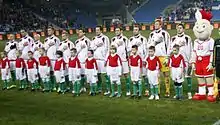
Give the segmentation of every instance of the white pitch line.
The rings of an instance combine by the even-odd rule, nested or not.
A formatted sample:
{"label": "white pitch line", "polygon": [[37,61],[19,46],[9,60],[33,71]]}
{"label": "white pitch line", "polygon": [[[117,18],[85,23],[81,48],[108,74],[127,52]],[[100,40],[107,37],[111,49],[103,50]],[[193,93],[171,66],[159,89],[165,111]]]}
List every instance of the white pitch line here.
{"label": "white pitch line", "polygon": [[220,120],[219,120],[217,121],[212,125],[220,125]]}

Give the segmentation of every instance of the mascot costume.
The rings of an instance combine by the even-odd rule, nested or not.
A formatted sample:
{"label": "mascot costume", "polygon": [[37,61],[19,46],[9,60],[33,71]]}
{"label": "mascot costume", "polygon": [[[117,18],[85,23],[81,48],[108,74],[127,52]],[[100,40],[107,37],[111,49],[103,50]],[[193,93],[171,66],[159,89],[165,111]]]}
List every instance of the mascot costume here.
{"label": "mascot costume", "polygon": [[[192,67],[194,68],[195,72],[195,76],[197,77],[198,81],[198,93],[195,94],[192,99],[195,100],[207,100],[210,102],[215,102],[216,98],[214,94],[214,77],[213,62],[213,58],[214,44],[215,44],[214,40],[210,37],[212,33],[213,27],[210,22],[212,15],[211,15],[204,10],[199,11],[199,10],[195,13],[196,18],[196,22],[193,28],[193,31],[197,39],[194,41],[194,45],[192,57]],[[208,92],[205,91],[209,90],[208,91]]]}

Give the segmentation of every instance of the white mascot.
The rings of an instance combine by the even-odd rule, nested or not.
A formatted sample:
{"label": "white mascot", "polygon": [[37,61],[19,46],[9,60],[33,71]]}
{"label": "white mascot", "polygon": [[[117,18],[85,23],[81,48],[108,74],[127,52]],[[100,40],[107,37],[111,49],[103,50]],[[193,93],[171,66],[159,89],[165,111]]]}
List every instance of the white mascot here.
{"label": "white mascot", "polygon": [[[194,47],[192,57],[192,65],[195,71],[195,76],[197,77],[198,81],[198,93],[195,94],[192,99],[195,100],[207,100],[210,102],[215,102],[216,100],[215,96],[214,95],[214,82],[213,78],[214,74],[213,67],[213,54],[214,44],[214,40],[210,37],[212,33],[213,27],[210,23],[212,16],[208,15],[207,14],[204,10],[199,11],[199,9],[196,13],[196,20],[197,20],[193,28],[193,31],[197,39],[194,42]],[[208,89],[208,93],[207,91]]]}

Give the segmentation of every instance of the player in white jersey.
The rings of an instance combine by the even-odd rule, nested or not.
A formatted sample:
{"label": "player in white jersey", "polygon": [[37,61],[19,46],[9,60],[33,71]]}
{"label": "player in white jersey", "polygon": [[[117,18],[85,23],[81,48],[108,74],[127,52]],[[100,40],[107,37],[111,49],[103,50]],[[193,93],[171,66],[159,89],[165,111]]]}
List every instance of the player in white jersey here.
{"label": "player in white jersey", "polygon": [[43,45],[40,40],[40,35],[39,34],[35,34],[34,37],[34,42],[32,46],[32,49],[33,55],[36,61],[39,62],[39,57],[41,56],[39,52],[39,49],[44,47],[43,46]]}
{"label": "player in white jersey", "polygon": [[131,93],[130,92],[130,85],[131,81],[128,72],[129,74],[128,59],[127,51],[128,43],[128,38],[122,34],[122,29],[118,27],[115,30],[115,34],[116,36],[112,38],[111,43],[111,45],[115,46],[117,49],[117,53],[120,57],[122,61],[122,71],[124,76],[125,76],[127,89],[126,92],[127,90],[126,94],[128,97]]}
{"label": "player in white jersey", "polygon": [[83,29],[79,29],[77,33],[78,37],[78,38],[75,42],[76,47],[78,55],[79,60],[81,65],[81,82],[80,80],[81,86],[81,93],[82,91],[86,92],[85,83],[85,63],[87,56],[88,49],[90,45],[90,42],[89,37],[88,39],[85,35],[85,31]]}
{"label": "player in white jersey", "polygon": [[178,24],[177,27],[177,35],[173,36],[171,39],[171,45],[170,49],[172,50],[174,45],[178,45],[180,46],[179,51],[179,53],[184,57],[185,65],[186,63],[185,72],[185,76],[188,86],[188,99],[191,99],[192,97],[191,90],[192,92],[192,68],[191,63],[189,63],[191,59],[192,49],[193,51],[192,42],[190,36],[186,35],[184,32],[184,25],[182,24]]}
{"label": "player in white jersey", "polygon": [[[143,63],[141,64],[145,64],[146,63],[145,60],[146,60],[145,58],[147,54],[147,39],[143,36],[141,34],[138,26],[134,26],[133,29],[133,35],[129,40],[128,45],[128,49],[127,49],[130,54],[131,52],[131,50],[133,45],[137,45],[138,47],[138,55],[140,55],[142,59]],[[143,67],[142,70],[143,70],[142,73],[146,86],[146,88],[149,88],[148,85],[147,72],[145,67]],[[146,89],[146,93],[149,93],[148,89]]]}
{"label": "player in white jersey", "polygon": [[106,73],[105,61],[107,56],[108,56],[110,44],[109,39],[107,36],[102,33],[102,27],[100,26],[96,26],[96,36],[94,36],[93,40],[91,42],[91,46],[90,46],[93,51],[94,49],[94,57],[96,60],[98,67],[98,85],[97,83],[98,91],[101,92],[102,90],[102,77],[101,77],[103,73],[105,75],[106,85],[106,92],[103,94],[106,95],[110,94],[110,80]]}
{"label": "player in white jersey", "polygon": [[[170,83],[169,72],[168,61],[170,53],[169,49],[170,45],[170,36],[168,32],[162,29],[162,24],[161,20],[157,19],[155,21],[155,30],[150,33],[148,41],[148,47],[151,46],[155,46],[155,55],[158,56],[161,62],[162,66],[161,70],[163,73],[165,78],[165,82],[166,92],[165,97],[169,97],[170,95]],[[160,93],[160,89],[159,87],[159,91]],[[160,87],[160,84],[159,85]]]}
{"label": "player in white jersey", "polygon": [[52,85],[50,89],[54,91],[56,91],[56,86],[55,82],[54,71],[53,72],[54,68],[55,62],[57,58],[56,56],[56,52],[60,43],[60,42],[59,38],[54,35],[54,28],[52,27],[48,27],[47,32],[48,32],[48,36],[45,40],[44,45],[45,51],[46,49],[46,54],[49,58],[51,62],[51,78],[50,76],[51,85]]}
{"label": "player in white jersey", "polygon": [[16,51],[18,47],[18,43],[19,42],[15,41],[15,38],[14,34],[10,34],[9,36],[9,40],[6,44],[4,51],[7,52],[7,56],[10,62],[10,68],[12,80],[15,81],[15,65],[16,55]]}

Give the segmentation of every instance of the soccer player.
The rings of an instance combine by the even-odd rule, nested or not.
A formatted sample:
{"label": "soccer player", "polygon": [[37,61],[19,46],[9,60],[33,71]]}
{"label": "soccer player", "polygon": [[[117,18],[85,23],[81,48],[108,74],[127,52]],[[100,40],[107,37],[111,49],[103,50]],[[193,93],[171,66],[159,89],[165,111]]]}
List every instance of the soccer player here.
{"label": "soccer player", "polygon": [[110,55],[108,57],[105,65],[107,66],[107,75],[109,75],[111,82],[111,95],[109,97],[111,98],[115,96],[115,92],[114,89],[115,91],[114,87],[115,88],[114,84],[118,85],[117,86],[117,96],[118,98],[121,97],[121,84],[120,77],[122,73],[122,62],[119,55],[117,53],[117,48],[115,46],[111,46],[110,51]]}
{"label": "soccer player", "polygon": [[102,90],[102,77],[101,77],[103,73],[105,75],[106,85],[106,93],[105,91],[104,95],[109,95],[110,93],[110,80],[108,76],[106,74],[106,67],[104,66],[105,64],[106,57],[107,57],[109,53],[109,49],[110,45],[108,44],[110,44],[109,39],[107,36],[102,33],[102,27],[100,26],[96,26],[96,35],[91,42],[91,46],[90,46],[93,51],[94,49],[94,58],[96,59],[98,67],[98,84],[97,82],[98,91],[101,92]]}
{"label": "soccer player", "polygon": [[91,96],[95,96],[95,95],[97,91],[97,76],[98,68],[97,63],[93,56],[94,55],[94,51],[92,50],[88,50],[88,58],[86,59],[85,68],[86,68],[85,71],[87,82],[90,86],[90,94]]}
{"label": "soccer player", "polygon": [[48,56],[46,56],[46,53],[44,48],[39,48],[39,55],[40,53],[39,62],[39,71],[40,77],[43,83],[44,87],[43,92],[48,92],[50,91],[50,87],[51,85],[49,81],[50,79],[50,72],[51,64],[50,60]]}
{"label": "soccer player", "polygon": [[35,57],[36,61],[39,61],[39,57],[42,55],[39,53],[39,49],[44,47],[43,46],[43,45],[40,40],[40,35],[39,34],[35,34],[34,37],[34,42],[32,48],[31,48],[33,52],[34,56],[34,59]]}
{"label": "soccer player", "polygon": [[[158,56],[161,62],[162,66],[161,71],[162,71],[165,78],[165,84],[166,90],[165,97],[169,97],[170,95],[170,87],[169,70],[168,63],[170,52],[170,48],[169,50],[170,44],[170,36],[168,32],[162,29],[162,24],[161,20],[157,19],[155,22],[154,27],[155,25],[155,30],[150,33],[148,41],[148,46],[155,46],[155,56]],[[159,85],[159,94],[160,92],[160,83]]]}
{"label": "soccer player", "polygon": [[23,58],[21,58],[21,51],[17,50],[16,53],[17,58],[16,59],[15,63],[16,73],[16,79],[18,82],[20,86],[19,85],[19,90],[22,90],[27,88],[27,84],[25,72],[26,67],[25,62]]}
{"label": "soccer player", "polygon": [[12,81],[15,81],[15,65],[16,55],[16,51],[18,47],[18,43],[15,39],[15,38],[14,34],[10,34],[9,36],[9,40],[6,44],[4,51],[7,52],[7,56],[10,62],[10,69],[11,73]]}
{"label": "soccer player", "polygon": [[9,89],[10,75],[10,62],[7,56],[7,53],[6,52],[2,52],[0,53],[1,57],[0,62],[1,72],[1,76],[3,83],[3,89],[2,87],[3,90],[8,89]]}
{"label": "soccer player", "polygon": [[185,77],[187,82],[188,88],[188,99],[192,99],[192,93],[191,95],[192,87],[192,67],[190,63],[188,62],[191,60],[191,56],[193,47],[192,46],[192,42],[190,36],[186,35],[184,32],[184,25],[182,24],[178,24],[177,27],[177,35],[173,36],[171,39],[171,45],[170,49],[172,50],[174,45],[178,45],[180,46],[179,51],[179,53],[184,57],[185,65],[186,63],[185,73]]}
{"label": "soccer player", "polygon": [[173,52],[172,50],[173,55],[170,57],[169,62],[170,63],[168,63],[171,70],[171,76],[174,83],[175,89],[175,97],[177,100],[181,100],[183,98],[183,94],[182,85],[184,81],[184,70],[186,65],[184,59],[184,57],[180,54],[179,49],[180,51],[180,46],[176,44],[176,45],[173,46]]}
{"label": "soccer player", "polygon": [[57,58],[56,56],[56,52],[60,43],[60,42],[59,38],[54,35],[54,28],[52,27],[48,27],[47,31],[48,35],[48,36],[45,40],[44,47],[46,51],[46,54],[49,58],[51,62],[51,68],[52,66],[50,76],[51,85],[52,85],[50,89],[53,91],[56,91],[56,87],[54,75],[54,68],[55,62]]}
{"label": "soccer player", "polygon": [[38,80],[37,82],[38,78],[38,63],[34,57],[33,58],[33,53],[32,51],[28,51],[28,55],[29,59],[27,61],[27,72],[28,80],[31,84],[31,91],[36,91],[34,90],[38,89],[39,85],[38,87]]}
{"label": "soccer player", "polygon": [[115,30],[115,34],[116,36],[112,38],[111,43],[111,45],[115,46],[117,49],[117,55],[120,56],[122,63],[122,72],[126,80],[126,96],[130,96],[131,95],[130,90],[130,86],[131,80],[130,82],[129,72],[128,61],[127,57],[128,59],[127,49],[126,49],[128,46],[128,41],[127,37],[122,34],[122,29],[118,27]]}
{"label": "soccer player", "polygon": [[79,96],[80,92],[79,94],[80,90],[80,84],[81,74],[80,70],[81,72],[81,67],[80,62],[77,55],[77,50],[76,48],[72,48],[71,51],[71,57],[69,58],[68,65],[68,69],[69,81],[71,81],[73,85],[73,89],[72,94],[73,92],[74,96]]}
{"label": "soccer player", "polygon": [[155,55],[155,48],[154,46],[150,46],[148,49],[148,57],[146,59],[146,67],[148,70],[147,74],[150,86],[150,91],[151,97],[150,95],[149,100],[153,100],[155,97],[155,100],[159,100],[159,96],[158,93],[159,95],[158,91],[159,93],[158,86],[159,82],[160,70],[162,66],[160,61],[158,57],[156,56]]}
{"label": "soccer player", "polygon": [[139,99],[142,95],[142,85],[141,81],[142,65],[142,59],[138,52],[138,47],[137,45],[133,45],[132,48],[131,53],[131,57],[130,55],[129,60],[130,72],[131,80],[133,83],[133,97],[136,97],[137,95],[137,87],[138,89],[138,95],[139,93],[138,97]]}
{"label": "soccer player", "polygon": [[[133,29],[133,36],[129,39],[128,46],[128,52],[130,53],[132,49],[133,44],[134,45],[137,45],[138,47],[138,55],[141,57],[142,61],[145,61],[145,58],[147,54],[147,39],[143,36],[141,34],[139,30],[139,27],[138,26],[134,26]],[[144,78],[147,90],[146,88],[146,94],[147,96],[149,92],[148,89],[148,80],[146,74],[147,76],[147,72],[145,67],[143,67],[142,70],[142,74]],[[143,64],[146,62],[141,63]]]}
{"label": "soccer player", "polygon": [[[215,58],[215,64],[214,62],[215,66],[216,76],[216,82],[215,80],[216,84],[215,82],[216,86],[215,84],[216,89],[215,87],[216,92],[215,90],[215,96],[218,96],[216,95],[220,96],[220,39],[217,39],[215,42],[215,50],[214,48],[215,52],[214,50],[215,56],[214,60]],[[219,30],[219,36],[220,34],[220,28]]]}
{"label": "soccer player", "polygon": [[56,92],[64,94],[65,92],[65,75],[64,73],[66,66],[65,67],[65,62],[63,58],[63,53],[62,51],[58,51],[56,52],[57,60],[55,62],[54,69],[54,73],[56,80],[56,81],[59,86],[58,91]]}
{"label": "soccer player", "polygon": [[77,34],[78,36],[78,38],[75,43],[77,51],[78,57],[80,62],[81,68],[81,90],[79,91],[83,92],[86,92],[85,83],[85,61],[87,57],[87,55],[88,49],[90,45],[90,41],[85,35],[85,31],[83,29],[79,29]]}

